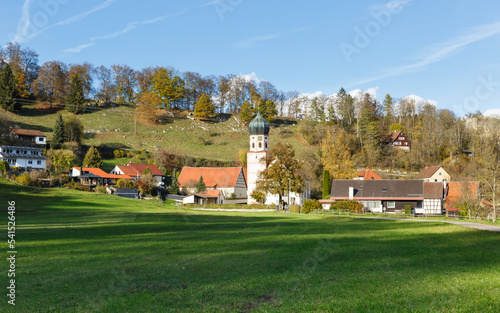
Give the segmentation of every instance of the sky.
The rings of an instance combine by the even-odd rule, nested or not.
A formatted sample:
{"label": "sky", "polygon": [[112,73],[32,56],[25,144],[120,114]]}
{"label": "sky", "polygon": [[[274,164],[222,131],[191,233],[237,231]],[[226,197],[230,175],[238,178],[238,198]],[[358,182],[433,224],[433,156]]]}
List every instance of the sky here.
{"label": "sky", "polygon": [[415,0],[304,1],[224,0],[144,1],[120,0],[27,0],[23,1],[1,1],[0,6],[0,46],[14,40],[36,51],[41,63],[55,60],[67,63],[81,63],[86,61],[96,65],[126,64],[137,70],[150,66],[171,66],[182,72],[193,71],[205,75],[244,74],[268,81],[282,91],[296,91],[306,94],[334,94],[343,86],[347,91],[370,90],[381,102],[387,93],[396,99],[408,96],[433,103],[440,109],[450,109],[459,116],[478,111],[491,115],[500,113],[500,1],[488,0],[445,0],[437,1]]}

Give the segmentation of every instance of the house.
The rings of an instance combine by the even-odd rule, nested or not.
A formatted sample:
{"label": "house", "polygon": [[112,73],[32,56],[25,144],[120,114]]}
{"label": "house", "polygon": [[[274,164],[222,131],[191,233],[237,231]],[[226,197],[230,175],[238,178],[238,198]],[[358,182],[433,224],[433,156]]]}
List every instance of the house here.
{"label": "house", "polygon": [[247,197],[247,186],[244,173],[243,168],[239,167],[220,168],[210,167],[184,167],[179,175],[178,180],[181,191],[191,194],[195,193],[196,185],[201,177],[202,177],[207,190],[220,190],[224,199],[231,199],[231,203],[246,203]]}
{"label": "house", "polygon": [[425,183],[421,180],[334,180],[332,184],[330,200],[322,200],[323,205],[327,207],[334,201],[348,200],[352,200],[360,202],[366,210],[380,213],[384,212],[391,213],[400,212],[405,210],[405,206],[410,205],[415,214],[442,214],[442,203],[444,195],[443,183]]}
{"label": "house", "polygon": [[382,180],[382,179],[377,173],[370,169],[365,169],[357,174],[357,176],[353,179],[356,180]]}
{"label": "house", "polygon": [[186,204],[224,204],[224,193],[220,190],[208,190],[204,193],[197,193],[183,198],[183,203]]}
{"label": "house", "polygon": [[165,175],[156,165],[152,164],[129,163],[125,165],[116,165],[110,172],[110,174],[121,175],[127,175],[131,177],[135,180],[137,180],[141,177],[147,167],[150,169],[153,176],[158,182],[158,186],[163,187],[165,179]]}
{"label": "house", "polygon": [[93,186],[110,184],[114,184],[120,179],[125,179],[132,180],[133,178],[128,175],[121,175],[109,174],[98,168],[80,167],[73,167],[71,170],[70,177],[73,178],[78,179],[82,185],[87,186]]}
{"label": "house", "polygon": [[437,166],[429,167],[426,166],[416,177],[418,179],[422,179],[426,182],[447,182],[451,180],[450,176],[441,166]]}
{"label": "house", "polygon": [[26,141],[33,142],[37,144],[45,146],[47,142],[46,139],[46,135],[41,132],[36,130],[32,130],[22,129],[11,128],[10,131],[10,136],[11,138],[15,138],[22,141]]}
{"label": "house", "polygon": [[15,167],[26,170],[36,169],[39,170],[46,170],[46,157],[42,155],[41,149],[32,147],[8,146],[0,146],[0,161],[6,160],[10,167]]}
{"label": "house", "polygon": [[395,131],[387,138],[386,139],[386,143],[390,146],[394,148],[401,149],[407,151],[411,150],[410,149],[411,144],[408,138],[404,132],[402,131]]}

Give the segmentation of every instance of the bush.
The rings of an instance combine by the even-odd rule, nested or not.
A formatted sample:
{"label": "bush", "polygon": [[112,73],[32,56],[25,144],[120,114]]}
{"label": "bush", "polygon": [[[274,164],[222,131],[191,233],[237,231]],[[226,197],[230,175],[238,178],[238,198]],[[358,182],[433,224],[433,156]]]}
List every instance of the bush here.
{"label": "bush", "polygon": [[116,184],[115,187],[119,189],[135,189],[136,187],[133,181],[126,179],[119,179]]}
{"label": "bush", "polygon": [[411,215],[412,211],[412,206],[410,205],[405,205],[404,208],[405,214],[410,215]]}
{"label": "bush", "polygon": [[289,208],[290,213],[300,213],[301,209],[299,205],[291,205]]}
{"label": "bush", "polygon": [[5,174],[10,168],[10,167],[7,161],[3,160],[4,161],[0,161],[0,175],[5,175]]}
{"label": "bush", "polygon": [[334,209],[338,210],[347,211],[351,213],[357,213],[355,214],[361,213],[363,206],[362,204],[356,201],[350,200],[343,200],[341,201],[336,201],[331,204],[330,209]]}
{"label": "bush", "polygon": [[29,172],[25,172],[21,174],[15,179],[17,183],[27,186],[29,186],[33,184],[33,182],[31,179]]}
{"label": "bush", "polygon": [[73,181],[68,183],[67,183],[63,185],[65,187],[76,190],[84,191],[88,190],[88,188],[84,186],[80,183],[76,183]]}
{"label": "bush", "polygon": [[307,214],[312,211],[316,210],[320,210],[322,209],[322,205],[321,204],[318,200],[310,199],[305,201],[301,211],[301,213]]}
{"label": "bush", "polygon": [[102,186],[98,186],[95,188],[95,192],[101,194],[106,194],[107,192],[106,187]]}

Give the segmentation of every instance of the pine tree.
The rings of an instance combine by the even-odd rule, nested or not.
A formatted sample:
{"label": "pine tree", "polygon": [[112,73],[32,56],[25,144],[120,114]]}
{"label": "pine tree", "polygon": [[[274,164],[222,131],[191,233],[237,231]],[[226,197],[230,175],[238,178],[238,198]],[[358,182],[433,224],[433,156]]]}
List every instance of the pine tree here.
{"label": "pine tree", "polygon": [[16,79],[11,69],[9,64],[6,64],[4,68],[0,74],[0,102],[3,109],[13,112],[15,112],[21,109],[21,102],[19,102],[20,95],[16,86]]}
{"label": "pine tree", "polygon": [[195,112],[194,116],[200,118],[209,118],[213,116],[214,112],[214,107],[212,102],[209,96],[205,94],[203,94],[197,102],[195,109]]}
{"label": "pine tree", "polygon": [[392,124],[390,124],[392,119],[393,113],[393,100],[390,94],[386,94],[386,96],[383,103],[383,109],[385,114],[386,122],[386,126],[387,128]]}
{"label": "pine tree", "polygon": [[330,176],[328,170],[324,170],[323,179],[323,186],[322,199],[330,199]]}
{"label": "pine tree", "polygon": [[54,127],[53,134],[51,143],[51,147],[54,149],[59,149],[63,146],[62,145],[66,140],[66,134],[65,125],[62,117],[59,113]]}
{"label": "pine tree", "polygon": [[74,75],[71,80],[69,93],[66,99],[66,107],[67,111],[77,114],[84,113],[84,106],[85,99],[84,94],[83,85],[78,75]]}
{"label": "pine tree", "polygon": [[90,167],[99,168],[103,164],[101,156],[98,150],[93,146],[92,145],[86,154],[83,161],[83,166],[86,167]]}
{"label": "pine tree", "polygon": [[201,175],[200,178],[196,186],[196,192],[199,193],[205,191],[206,187],[205,182],[204,184],[203,178]]}
{"label": "pine tree", "polygon": [[169,188],[168,192],[171,194],[175,195],[179,194],[180,190],[179,185],[177,178],[177,174],[175,168],[171,177],[172,182],[170,187]]}
{"label": "pine tree", "polygon": [[245,100],[242,105],[240,112],[240,118],[241,122],[247,125],[251,122],[254,117],[253,110],[252,106],[250,102]]}

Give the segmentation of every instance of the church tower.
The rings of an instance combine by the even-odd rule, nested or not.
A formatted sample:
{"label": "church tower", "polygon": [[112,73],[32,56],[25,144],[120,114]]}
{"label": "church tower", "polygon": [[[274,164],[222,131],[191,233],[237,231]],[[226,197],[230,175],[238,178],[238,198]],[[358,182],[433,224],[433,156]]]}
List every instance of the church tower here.
{"label": "church tower", "polygon": [[250,143],[250,150],[247,154],[247,204],[257,203],[250,195],[256,187],[257,178],[260,172],[266,169],[267,165],[267,161],[268,141],[270,126],[268,122],[258,112],[257,116],[253,119],[249,125]]}

